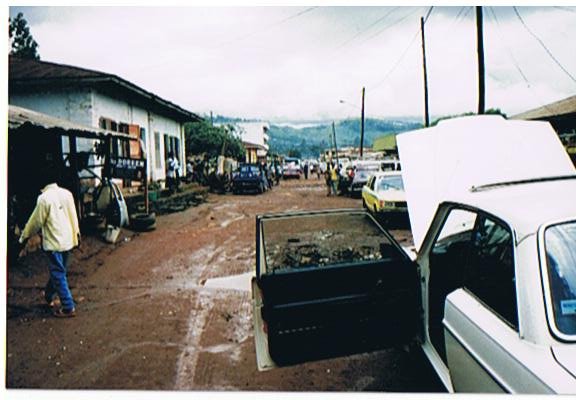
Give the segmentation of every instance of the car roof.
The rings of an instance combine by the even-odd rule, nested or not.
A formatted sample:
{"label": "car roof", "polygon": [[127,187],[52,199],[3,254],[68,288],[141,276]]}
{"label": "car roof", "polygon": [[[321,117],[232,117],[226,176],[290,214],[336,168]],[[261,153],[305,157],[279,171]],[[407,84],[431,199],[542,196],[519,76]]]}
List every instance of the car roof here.
{"label": "car roof", "polygon": [[517,232],[519,239],[527,235],[535,233],[541,225],[558,222],[576,220],[576,174],[574,177],[555,180],[536,181],[516,184],[504,184],[500,186],[481,188],[453,199],[452,201],[481,209],[505,221]]}
{"label": "car roof", "polygon": [[390,176],[400,176],[402,175],[401,171],[381,171],[373,174],[373,176],[377,177],[377,178],[381,177]]}

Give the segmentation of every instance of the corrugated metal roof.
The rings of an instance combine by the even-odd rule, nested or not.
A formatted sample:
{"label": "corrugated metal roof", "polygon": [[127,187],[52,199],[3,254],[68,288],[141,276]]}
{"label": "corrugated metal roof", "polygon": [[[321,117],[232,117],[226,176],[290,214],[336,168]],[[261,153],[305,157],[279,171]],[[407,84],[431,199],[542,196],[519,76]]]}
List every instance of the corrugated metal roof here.
{"label": "corrugated metal roof", "polygon": [[102,137],[108,135],[119,137],[130,138],[130,136],[122,133],[108,131],[98,128],[89,127],[71,122],[67,120],[58,118],[17,106],[9,105],[8,125],[10,129],[17,129],[26,124],[26,123],[49,130],[54,129],[61,130],[84,137]]}
{"label": "corrugated metal roof", "polygon": [[396,135],[394,134],[387,134],[389,135],[382,136],[375,139],[374,140],[373,145],[372,147],[374,151],[378,151],[395,150],[397,147],[396,139]]}
{"label": "corrugated metal roof", "polygon": [[512,116],[511,119],[533,120],[540,119],[544,119],[570,114],[576,113],[576,96],[572,96],[565,99],[531,110]]}
{"label": "corrugated metal roof", "polygon": [[84,82],[88,84],[94,84],[98,82],[106,82],[111,83],[120,88],[127,89],[148,101],[151,101],[157,105],[177,114],[182,118],[189,121],[199,121],[203,119],[196,114],[191,112],[152,93],[147,91],[136,85],[115,75],[87,69],[78,67],[37,60],[25,59],[13,56],[9,56],[9,85],[32,85],[46,83],[51,83],[64,82],[68,83],[77,82]]}

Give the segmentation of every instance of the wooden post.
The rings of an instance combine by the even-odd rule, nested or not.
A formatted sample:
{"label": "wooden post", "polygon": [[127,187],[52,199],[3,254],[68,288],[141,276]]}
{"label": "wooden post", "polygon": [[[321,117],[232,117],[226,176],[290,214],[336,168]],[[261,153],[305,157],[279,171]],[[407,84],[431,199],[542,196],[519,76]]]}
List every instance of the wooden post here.
{"label": "wooden post", "polygon": [[364,157],[363,156],[363,152],[364,134],[364,115],[365,95],[365,87],[363,87],[362,90],[362,94],[361,115],[361,127],[360,148],[360,158]]}
{"label": "wooden post", "polygon": [[77,144],[76,137],[70,134],[69,139],[69,159],[72,176],[73,181],[72,184],[74,188],[77,214],[78,214],[78,219],[81,219],[83,215],[82,205],[83,205],[81,197],[80,182],[78,174],[78,163]]}
{"label": "wooden post", "polygon": [[336,155],[336,167],[340,166],[339,165],[339,160],[337,146],[336,135],[335,128],[335,124],[333,120],[332,127],[333,135],[334,147]]}
{"label": "wooden post", "polygon": [[478,61],[479,95],[478,110],[478,114],[484,114],[485,110],[485,76],[484,57],[483,34],[483,23],[482,6],[476,6],[477,32],[477,43]]}
{"label": "wooden post", "polygon": [[428,93],[427,70],[426,61],[425,42],[424,19],[425,18],[421,17],[421,35],[422,45],[423,63],[424,85],[424,126],[427,127],[429,126],[429,118],[428,97]]}
{"label": "wooden post", "polygon": [[147,157],[143,160],[145,161],[144,168],[144,195],[145,213],[149,215],[149,199],[148,195],[149,191],[148,183],[147,166],[148,168]]}

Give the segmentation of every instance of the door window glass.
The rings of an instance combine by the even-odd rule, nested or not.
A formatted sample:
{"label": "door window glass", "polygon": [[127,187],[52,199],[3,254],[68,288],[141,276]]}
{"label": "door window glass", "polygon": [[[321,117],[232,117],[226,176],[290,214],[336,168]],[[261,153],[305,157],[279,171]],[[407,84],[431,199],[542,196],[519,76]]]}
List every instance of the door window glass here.
{"label": "door window glass", "polygon": [[518,323],[513,253],[513,243],[511,231],[504,225],[482,214],[460,209],[452,209],[449,214],[431,250],[429,261],[430,274],[428,290],[429,300],[429,332],[432,343],[446,363],[446,356],[442,321],[444,317],[444,308],[446,296],[457,289],[464,288],[501,318],[517,329]]}
{"label": "door window glass", "polygon": [[467,262],[466,279],[465,287],[469,290],[479,299],[506,321],[516,328],[518,324],[516,294],[513,254],[513,247],[512,234],[508,228],[486,217],[481,217],[474,232]]}
{"label": "door window glass", "polygon": [[545,234],[545,241],[547,265],[553,312],[554,316],[554,322],[560,333],[567,335],[576,335],[576,222],[571,222],[553,226],[546,229]]}
{"label": "door window glass", "polygon": [[318,268],[342,264],[370,262],[375,262],[386,259],[401,260],[405,258],[400,249],[394,245],[390,237],[364,212],[355,213],[343,212],[339,213],[300,215],[292,217],[265,219],[262,223],[266,264],[266,269],[268,273],[280,270],[288,270],[302,268]]}

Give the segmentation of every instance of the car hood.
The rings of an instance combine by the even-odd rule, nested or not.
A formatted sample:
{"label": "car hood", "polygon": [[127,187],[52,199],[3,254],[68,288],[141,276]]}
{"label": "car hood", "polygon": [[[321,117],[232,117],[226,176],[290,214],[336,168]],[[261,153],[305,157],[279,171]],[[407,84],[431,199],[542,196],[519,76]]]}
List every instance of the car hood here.
{"label": "car hood", "polygon": [[470,188],[490,184],[529,179],[574,174],[574,168],[556,133],[548,122],[507,120],[500,116],[473,116],[442,121],[435,127],[399,134],[397,140],[399,155],[403,168],[402,172],[408,205],[409,215],[416,250],[420,249],[423,240],[439,204],[444,201],[456,201],[471,196]]}
{"label": "car hood", "polygon": [[558,346],[551,348],[554,356],[560,365],[576,378],[576,345],[572,345]]}

